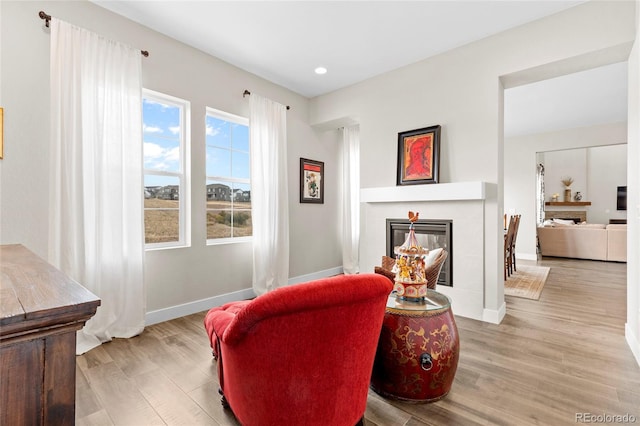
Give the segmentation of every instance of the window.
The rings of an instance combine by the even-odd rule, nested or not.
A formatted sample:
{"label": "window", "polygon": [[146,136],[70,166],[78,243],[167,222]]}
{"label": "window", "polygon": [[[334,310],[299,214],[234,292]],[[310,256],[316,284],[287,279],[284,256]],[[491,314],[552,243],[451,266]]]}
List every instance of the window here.
{"label": "window", "polygon": [[207,108],[206,121],[206,180],[207,240],[211,243],[227,242],[231,239],[238,241],[246,240],[252,233],[250,168],[248,119],[209,108]]}
{"label": "window", "polygon": [[153,91],[143,90],[144,199],[145,244],[147,248],[155,248],[185,246],[189,244],[188,231],[188,166],[189,102]]}

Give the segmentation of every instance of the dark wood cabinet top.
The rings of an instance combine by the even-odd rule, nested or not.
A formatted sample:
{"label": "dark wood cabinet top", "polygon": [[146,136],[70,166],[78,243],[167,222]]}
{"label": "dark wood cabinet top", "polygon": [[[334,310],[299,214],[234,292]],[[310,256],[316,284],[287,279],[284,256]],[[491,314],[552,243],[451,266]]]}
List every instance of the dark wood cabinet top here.
{"label": "dark wood cabinet top", "polygon": [[77,282],[33,253],[22,245],[2,245],[0,249],[0,339],[4,339],[17,333],[23,333],[35,328],[50,327],[77,322],[84,322],[94,315],[100,303],[100,299]]}

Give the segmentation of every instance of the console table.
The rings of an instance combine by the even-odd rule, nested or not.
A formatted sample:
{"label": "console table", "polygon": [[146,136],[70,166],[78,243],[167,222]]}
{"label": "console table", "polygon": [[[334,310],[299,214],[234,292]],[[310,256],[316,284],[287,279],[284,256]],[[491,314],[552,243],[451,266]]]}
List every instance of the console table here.
{"label": "console table", "polygon": [[2,245],[0,249],[0,425],[73,425],[75,421],[75,359],[76,333],[95,313],[101,300],[86,289],[21,245]]}

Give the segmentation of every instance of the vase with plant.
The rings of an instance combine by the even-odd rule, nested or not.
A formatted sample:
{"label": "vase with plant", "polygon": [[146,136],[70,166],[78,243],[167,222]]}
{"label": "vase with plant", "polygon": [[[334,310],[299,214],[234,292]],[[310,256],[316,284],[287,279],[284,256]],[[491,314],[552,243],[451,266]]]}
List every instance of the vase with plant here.
{"label": "vase with plant", "polygon": [[561,180],[565,187],[564,197],[564,201],[567,202],[571,202],[571,192],[570,185],[574,182],[573,178],[569,177],[563,177]]}

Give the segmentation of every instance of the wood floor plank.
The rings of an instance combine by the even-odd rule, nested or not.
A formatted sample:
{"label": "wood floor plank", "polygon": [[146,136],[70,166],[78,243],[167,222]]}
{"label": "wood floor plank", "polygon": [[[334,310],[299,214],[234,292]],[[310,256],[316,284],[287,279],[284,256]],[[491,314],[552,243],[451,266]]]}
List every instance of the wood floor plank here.
{"label": "wood floor plank", "polygon": [[[634,416],[640,423],[640,370],[625,340],[626,302],[626,264],[551,258],[545,258],[533,264],[551,267],[539,301],[506,296],[507,312],[501,324],[490,324],[456,316],[461,350],[457,373],[450,393],[441,400],[426,404],[413,404],[385,399],[370,390],[365,417],[365,426],[488,425],[522,426],[535,425],[576,425],[576,413],[584,413]],[[204,312],[147,327],[141,336],[105,344],[77,358],[77,420],[80,425],[107,424],[202,424],[232,426],[240,425],[231,412],[222,408],[218,392],[216,366],[203,325]]]}
{"label": "wood floor plank", "polygon": [[77,419],[89,417],[102,410],[102,406],[99,400],[86,378],[78,363],[76,363],[76,417]]}
{"label": "wood floor plank", "polygon": [[76,417],[76,426],[113,426],[114,424],[104,408],[88,416]]}
{"label": "wood floor plank", "polygon": [[138,336],[127,339],[114,339],[110,342],[102,345],[104,349],[127,377],[132,377],[152,371],[156,370],[158,367],[147,355],[144,349],[144,342],[150,338],[143,334],[142,336]]}
{"label": "wood floor plank", "polygon": [[82,355],[76,358],[76,363],[81,370],[85,371],[94,367],[110,363],[114,361],[105,350],[105,346],[101,345]]}
{"label": "wood floor plank", "polygon": [[229,410],[225,410],[222,406],[220,402],[221,397],[218,393],[219,385],[217,381],[212,381],[208,383],[190,392],[189,391],[189,396],[200,405],[203,410],[207,412],[209,416],[222,426],[240,426],[240,424]]}
{"label": "wood floor plank", "polygon": [[[128,378],[115,363],[111,362],[94,367],[85,372],[92,389],[95,393],[114,424],[119,425],[161,425],[165,424],[137,387],[134,381]],[[77,404],[83,402],[76,400]]]}
{"label": "wood floor plank", "polygon": [[411,418],[410,414],[401,409],[389,404],[389,402],[381,397],[371,390],[369,390],[368,402],[365,414],[365,418],[374,425],[397,426],[405,426]]}
{"label": "wood floor plank", "polygon": [[210,425],[217,426],[220,424],[212,418],[188,395],[179,388],[173,381],[163,374],[161,370],[157,370],[136,376],[134,380],[138,388],[145,397],[149,403],[167,425]]}

